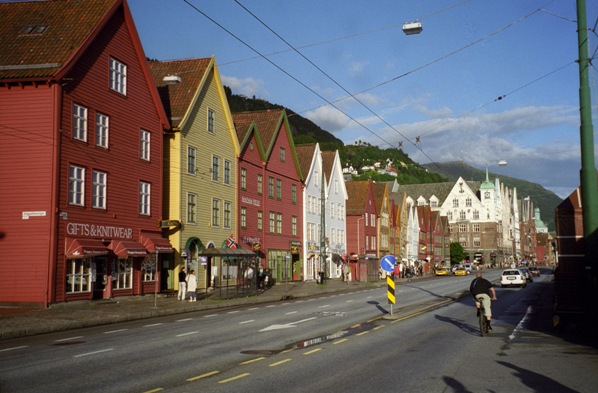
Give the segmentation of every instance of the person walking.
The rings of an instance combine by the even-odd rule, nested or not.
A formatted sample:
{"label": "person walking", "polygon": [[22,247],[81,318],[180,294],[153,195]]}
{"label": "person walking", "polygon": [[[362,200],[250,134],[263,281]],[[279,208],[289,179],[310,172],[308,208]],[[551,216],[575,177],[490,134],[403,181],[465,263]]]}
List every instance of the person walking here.
{"label": "person walking", "polygon": [[197,286],[197,280],[194,269],[193,271],[192,269],[187,276],[187,290],[189,294],[190,299],[188,300],[191,302],[195,302],[197,298],[197,292],[196,294]]}
{"label": "person walking", "polygon": [[184,301],[186,297],[186,285],[187,287],[186,279],[185,266],[181,267],[181,270],[178,275],[178,285],[179,283],[178,300]]}

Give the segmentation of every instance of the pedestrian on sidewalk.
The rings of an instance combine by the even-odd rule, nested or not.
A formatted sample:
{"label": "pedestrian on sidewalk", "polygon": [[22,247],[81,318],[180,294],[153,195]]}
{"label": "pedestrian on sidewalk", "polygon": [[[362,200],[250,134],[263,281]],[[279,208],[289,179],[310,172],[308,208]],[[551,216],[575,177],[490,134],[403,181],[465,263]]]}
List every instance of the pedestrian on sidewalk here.
{"label": "pedestrian on sidewalk", "polygon": [[190,299],[188,300],[191,302],[195,302],[196,300],[197,292],[196,294],[197,286],[197,279],[195,273],[196,272],[192,269],[187,277],[187,288],[189,295]]}
{"label": "pedestrian on sidewalk", "polygon": [[178,295],[178,300],[182,301],[185,300],[186,296],[186,285],[187,287],[186,279],[185,266],[181,267],[181,270],[178,275],[178,279],[179,289],[177,297]]}

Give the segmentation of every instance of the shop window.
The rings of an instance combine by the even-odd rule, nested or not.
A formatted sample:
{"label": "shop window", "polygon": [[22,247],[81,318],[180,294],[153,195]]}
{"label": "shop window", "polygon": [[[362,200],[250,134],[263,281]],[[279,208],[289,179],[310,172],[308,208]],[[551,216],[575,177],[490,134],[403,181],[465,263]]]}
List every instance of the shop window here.
{"label": "shop window", "polygon": [[133,276],[133,261],[131,257],[126,259],[120,259],[116,262],[115,266],[115,270],[112,276],[117,278],[113,281],[114,289],[128,289],[132,288]]}
{"label": "shop window", "polygon": [[67,260],[66,289],[66,293],[72,293],[91,292],[91,276],[90,259],[74,259],[72,260]]}

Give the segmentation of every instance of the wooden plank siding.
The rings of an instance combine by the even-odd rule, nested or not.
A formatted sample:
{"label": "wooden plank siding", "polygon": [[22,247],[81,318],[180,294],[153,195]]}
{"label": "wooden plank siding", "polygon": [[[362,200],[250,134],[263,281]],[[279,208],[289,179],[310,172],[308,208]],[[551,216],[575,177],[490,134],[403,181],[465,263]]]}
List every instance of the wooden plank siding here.
{"label": "wooden plank siding", "polygon": [[[48,262],[50,258],[50,247],[51,219],[54,213],[51,194],[54,177],[52,170],[53,151],[57,141],[55,135],[53,101],[54,88],[44,85],[39,86],[25,85],[21,87],[0,87],[0,94],[0,172],[0,248],[2,252],[0,263],[0,302],[43,303],[47,297],[48,269]],[[43,212],[44,216],[23,219],[23,212]]]}
{"label": "wooden plank siding", "polygon": [[[55,301],[79,298],[90,298],[93,294],[83,293],[67,297],[65,291],[66,263],[64,246],[67,235],[67,224],[74,223],[120,227],[133,229],[133,241],[140,241],[140,231],[157,231],[157,222],[161,219],[162,169],[162,130],[161,123],[139,60],[122,12],[118,12],[107,24],[97,38],[87,49],[84,55],[68,74],[66,78],[72,81],[64,86],[62,106],[60,185],[60,211],[68,214],[68,220],[58,220],[58,263],[55,277],[57,292]],[[77,165],[85,168],[85,205],[81,207],[68,204],[69,165]],[[127,91],[125,96],[109,89],[109,68],[110,56],[127,65]],[[91,208],[91,190],[93,169],[107,173],[107,186],[106,209]],[[86,143],[72,138],[72,112],[74,103],[88,108],[88,133]],[[97,111],[109,117],[109,149],[95,146],[95,118]],[[151,186],[150,216],[139,215],[139,181],[149,182]],[[140,129],[150,132],[150,161],[140,159]],[[141,293],[137,270],[134,279],[134,287],[114,294],[126,295]],[[106,245],[111,239],[102,238]]]}

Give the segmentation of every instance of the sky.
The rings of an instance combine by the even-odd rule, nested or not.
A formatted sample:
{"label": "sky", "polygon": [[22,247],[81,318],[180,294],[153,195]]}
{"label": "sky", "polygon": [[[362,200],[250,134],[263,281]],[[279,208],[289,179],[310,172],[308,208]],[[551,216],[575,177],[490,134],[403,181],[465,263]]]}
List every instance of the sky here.
{"label": "sky", "polygon": [[[384,149],[392,147],[401,148],[417,163],[461,161],[480,169],[537,183],[564,198],[579,185],[581,168],[578,57],[576,0],[568,0],[266,0],[128,0],[146,56],[163,61],[215,56],[223,82],[236,94],[259,98],[287,107],[312,121],[347,144],[366,142]],[[598,58],[598,0],[586,0],[590,58]],[[598,115],[597,60],[589,70],[595,142]],[[420,21],[424,30],[419,34],[405,35],[402,24]],[[498,166],[499,161],[507,161],[507,166]]]}

